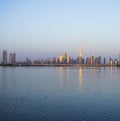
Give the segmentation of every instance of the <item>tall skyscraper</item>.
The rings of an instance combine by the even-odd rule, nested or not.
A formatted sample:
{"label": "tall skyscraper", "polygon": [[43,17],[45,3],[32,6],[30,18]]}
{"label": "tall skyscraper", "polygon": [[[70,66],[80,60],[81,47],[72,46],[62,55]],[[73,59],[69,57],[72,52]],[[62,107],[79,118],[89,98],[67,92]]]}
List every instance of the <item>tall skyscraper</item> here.
{"label": "tall skyscraper", "polygon": [[10,53],[9,58],[9,63],[11,64],[15,64],[16,62],[16,54],[14,53]]}
{"label": "tall skyscraper", "polygon": [[106,64],[106,58],[104,58],[104,60],[103,64]]}
{"label": "tall skyscraper", "polygon": [[98,64],[101,64],[101,56],[99,56],[98,59]]}
{"label": "tall skyscraper", "polygon": [[83,55],[82,50],[82,42],[80,48],[80,53],[78,57],[78,63],[81,64],[82,64],[82,53]]}
{"label": "tall skyscraper", "polygon": [[92,56],[91,57],[91,64],[95,64],[95,59],[94,55]]}
{"label": "tall skyscraper", "polygon": [[62,63],[67,64],[67,55],[66,51],[63,57],[64,61],[63,59],[64,62]]}
{"label": "tall skyscraper", "polygon": [[68,54],[65,52],[63,59],[64,57],[64,64],[68,64],[70,59],[69,58]]}
{"label": "tall skyscraper", "polygon": [[6,65],[7,63],[7,50],[4,50],[3,53],[3,64]]}
{"label": "tall skyscraper", "polygon": [[113,60],[114,59],[110,58],[109,63],[112,67],[113,64]]}
{"label": "tall skyscraper", "polygon": [[61,54],[59,57],[59,63],[62,64],[63,60],[63,56]]}

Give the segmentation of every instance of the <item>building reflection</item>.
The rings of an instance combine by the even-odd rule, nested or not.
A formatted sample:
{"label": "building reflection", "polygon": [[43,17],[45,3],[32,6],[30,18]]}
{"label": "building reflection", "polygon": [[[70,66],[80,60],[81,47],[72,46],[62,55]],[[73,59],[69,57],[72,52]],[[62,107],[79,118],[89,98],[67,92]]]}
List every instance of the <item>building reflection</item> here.
{"label": "building reflection", "polygon": [[[12,68],[3,67],[1,73],[1,78],[0,76],[2,88],[4,90],[6,90],[8,86],[15,87],[16,85],[16,79],[15,74],[16,76],[15,72],[15,68],[14,67]],[[9,80],[9,81],[8,82],[8,80]]]}
{"label": "building reflection", "polygon": [[83,80],[83,71],[81,66],[78,71],[78,85],[80,90],[82,90]]}
{"label": "building reflection", "polygon": [[109,68],[110,78],[113,78],[114,81],[119,80],[119,76],[117,67],[111,67]]}
{"label": "building reflection", "polygon": [[6,90],[7,82],[7,72],[5,67],[3,67],[1,73],[1,83],[2,87],[1,88]]}
{"label": "building reflection", "polygon": [[69,82],[70,84],[69,79],[69,67],[59,67],[59,87],[63,89],[64,88],[69,87]]}
{"label": "building reflection", "polygon": [[109,67],[110,76],[112,76],[113,67]]}
{"label": "building reflection", "polygon": [[91,76],[94,81],[95,79],[95,68],[93,67],[91,67],[91,71],[89,72],[91,72]]}

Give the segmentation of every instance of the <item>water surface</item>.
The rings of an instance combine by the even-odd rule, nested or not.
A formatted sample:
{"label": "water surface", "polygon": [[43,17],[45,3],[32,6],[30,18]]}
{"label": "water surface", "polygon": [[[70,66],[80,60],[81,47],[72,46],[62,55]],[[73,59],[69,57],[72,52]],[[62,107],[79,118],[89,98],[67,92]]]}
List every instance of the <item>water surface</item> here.
{"label": "water surface", "polygon": [[107,68],[99,67],[83,67],[85,68],[77,67],[0,67],[0,121],[120,121],[120,68],[114,67],[105,67]]}

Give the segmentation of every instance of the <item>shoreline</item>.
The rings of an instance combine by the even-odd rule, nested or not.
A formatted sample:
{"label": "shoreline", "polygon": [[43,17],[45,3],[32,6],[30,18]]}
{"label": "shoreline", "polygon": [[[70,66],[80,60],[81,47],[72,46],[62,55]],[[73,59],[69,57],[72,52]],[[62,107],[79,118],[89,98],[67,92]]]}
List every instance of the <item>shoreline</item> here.
{"label": "shoreline", "polygon": [[103,64],[99,64],[95,65],[94,63],[94,65],[88,64],[13,64],[15,65],[10,64],[4,65],[0,64],[1,67],[120,67],[120,65],[115,65]]}

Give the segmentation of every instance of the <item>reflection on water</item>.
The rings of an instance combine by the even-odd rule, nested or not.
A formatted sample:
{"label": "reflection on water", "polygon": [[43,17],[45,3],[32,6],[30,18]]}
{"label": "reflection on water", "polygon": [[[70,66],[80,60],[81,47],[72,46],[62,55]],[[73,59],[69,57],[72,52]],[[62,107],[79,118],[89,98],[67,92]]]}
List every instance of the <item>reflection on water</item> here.
{"label": "reflection on water", "polygon": [[14,68],[4,67],[0,69],[0,77],[1,83],[0,81],[1,84],[1,86],[3,89],[8,88],[6,87],[11,85],[11,87],[15,87],[17,79],[16,80],[15,68],[13,67]]}
{"label": "reflection on water", "polygon": [[59,67],[59,84],[60,88],[64,88],[69,87],[70,79],[69,81],[69,76],[70,72],[69,71],[69,67],[64,67],[66,68],[62,67]]}
{"label": "reflection on water", "polygon": [[102,67],[87,67],[89,68],[81,67],[59,67],[58,70],[59,80],[58,78],[59,82],[59,87],[62,89],[69,88],[73,88],[71,87],[75,84],[73,84],[73,79],[74,81],[74,82],[77,86],[77,87],[81,92],[82,90],[84,81],[88,80],[89,81],[85,84],[89,84],[90,87],[90,84],[92,89],[92,86],[96,86],[98,83],[98,81],[101,81],[102,82],[106,80],[114,80],[112,81],[119,80],[120,78],[120,73],[118,68],[114,67],[104,68],[106,67],[100,68]]}
{"label": "reflection on water", "polygon": [[59,85],[61,89],[67,88],[71,88],[73,86],[73,82],[72,78],[75,77],[74,80],[74,81],[77,85],[78,82],[78,87],[81,91],[82,87],[83,76],[82,67],[78,68],[77,67],[75,71],[73,67],[59,67]]}
{"label": "reflection on water", "polygon": [[86,67],[32,67],[19,67],[13,68],[5,67],[7,68],[0,67],[0,121],[43,121],[41,120],[48,121],[79,121],[119,121],[120,117],[119,113],[120,111],[120,68],[112,67],[108,68]]}
{"label": "reflection on water", "polygon": [[83,71],[81,66],[78,70],[78,84],[80,91],[82,89],[83,79]]}
{"label": "reflection on water", "polygon": [[120,72],[119,68],[115,67],[109,67],[109,71],[110,75],[109,73],[110,76],[109,77],[114,81],[118,80],[120,78],[120,74],[119,70]]}

